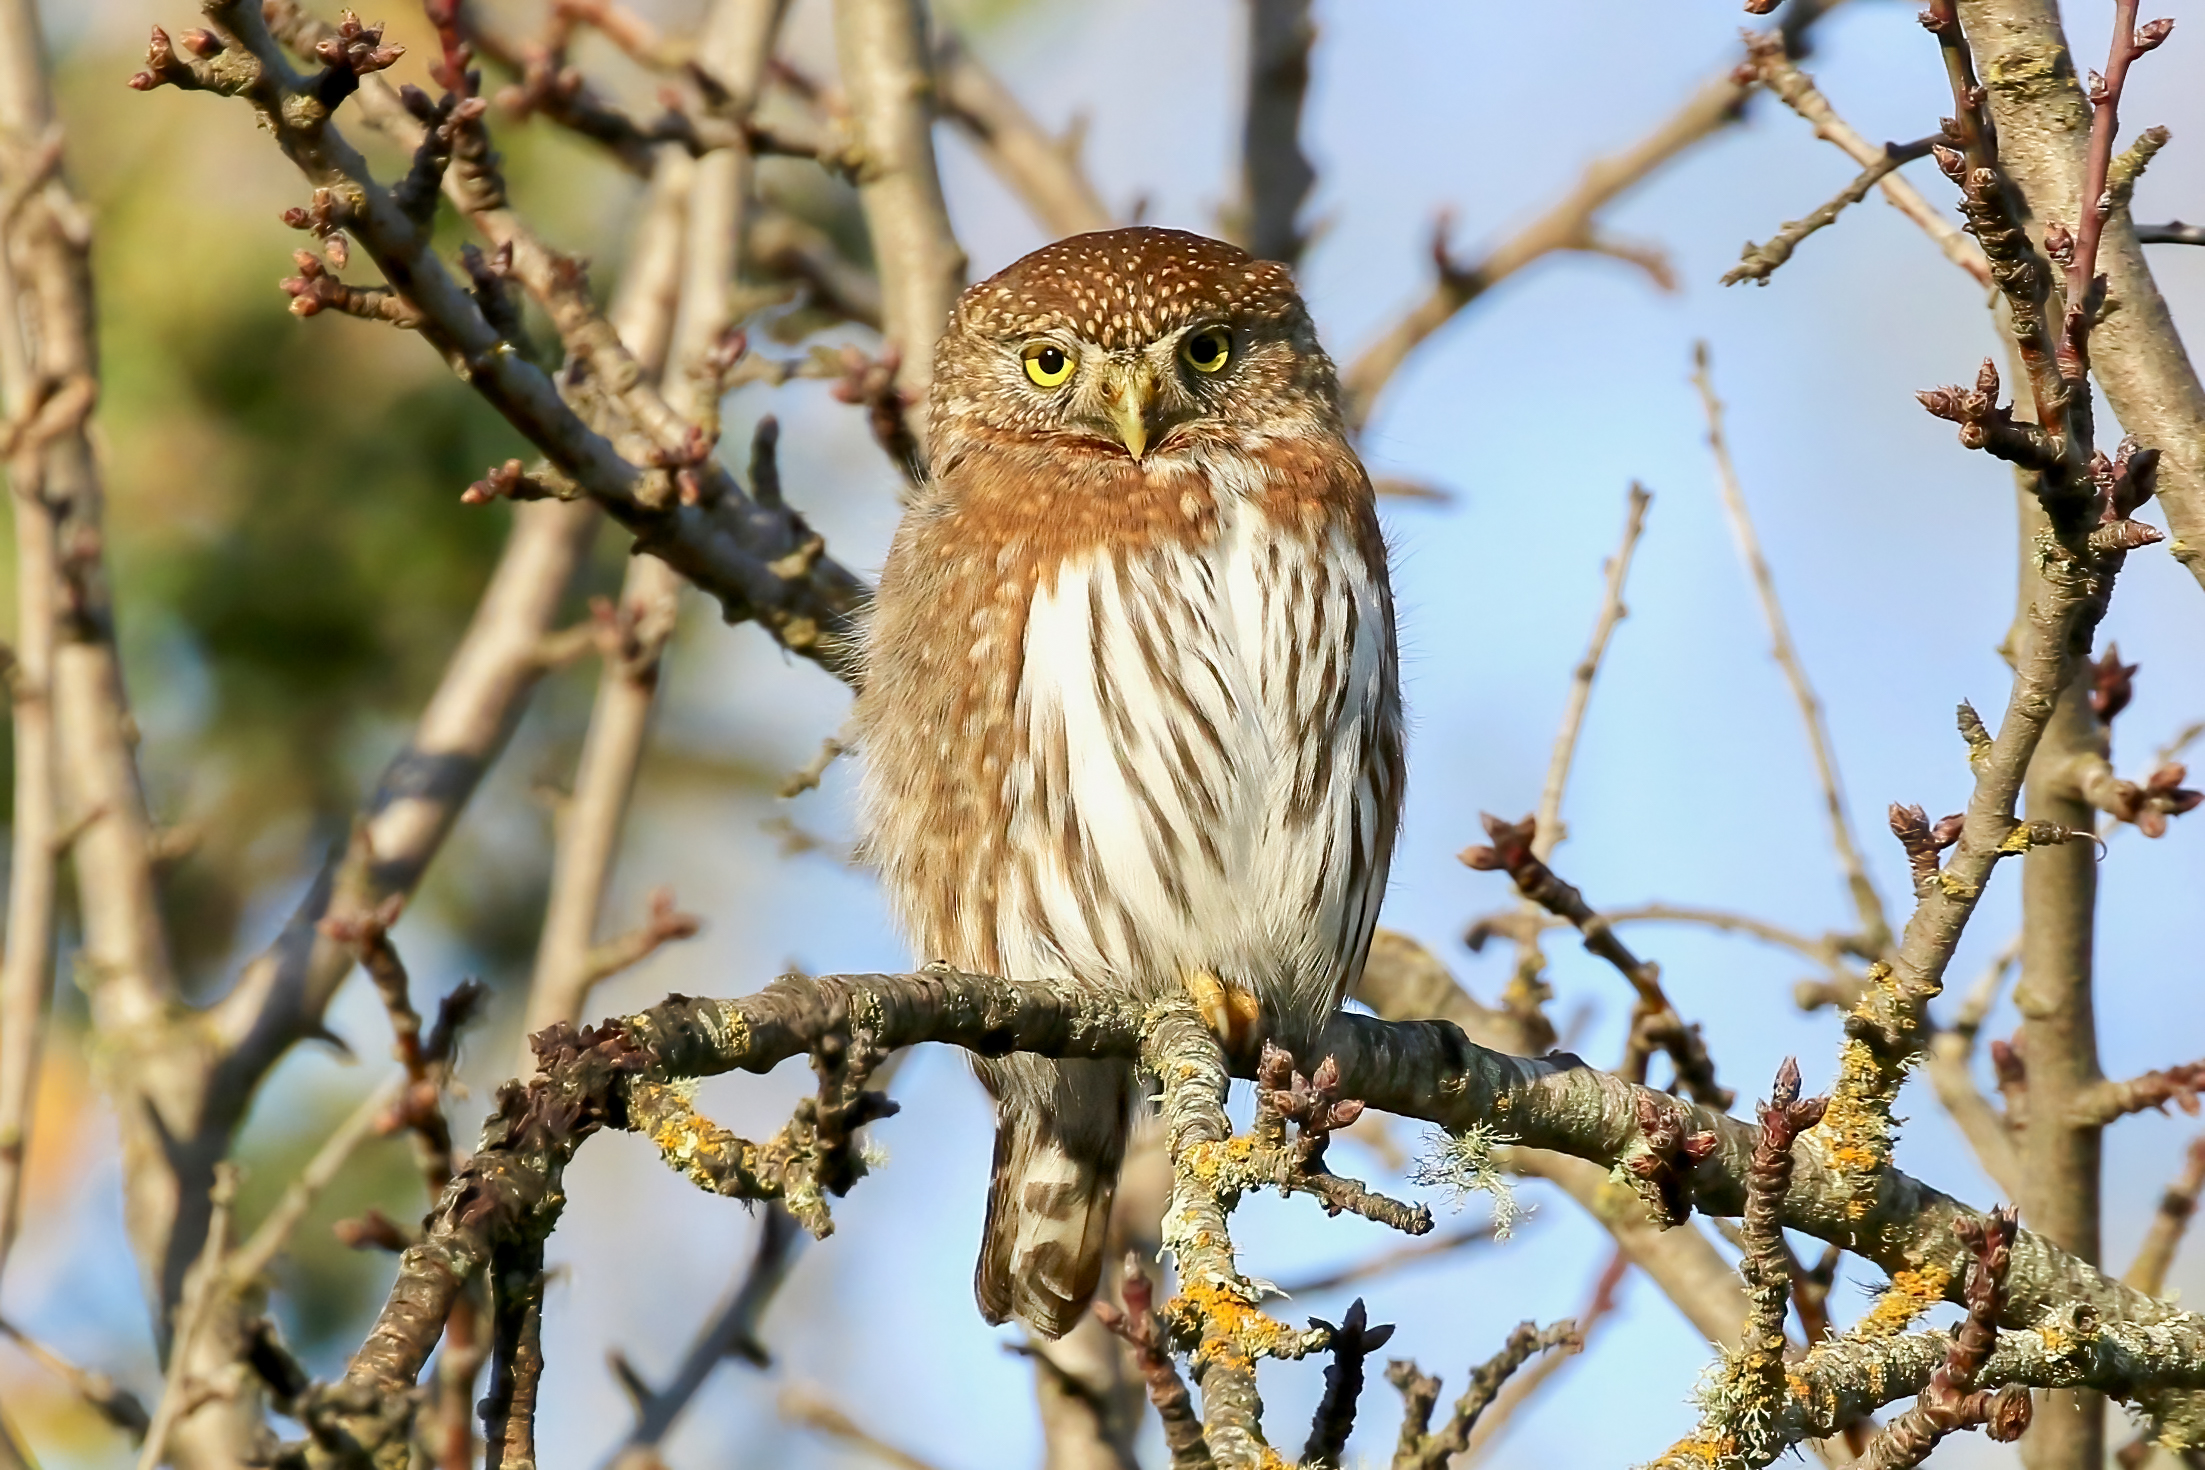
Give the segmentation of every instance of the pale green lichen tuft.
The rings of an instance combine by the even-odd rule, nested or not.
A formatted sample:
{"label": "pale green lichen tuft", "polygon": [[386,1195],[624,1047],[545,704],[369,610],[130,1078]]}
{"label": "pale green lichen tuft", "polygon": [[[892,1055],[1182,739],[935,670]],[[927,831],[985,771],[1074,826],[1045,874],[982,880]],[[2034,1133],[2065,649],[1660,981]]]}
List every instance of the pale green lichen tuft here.
{"label": "pale green lichen tuft", "polygon": [[1474,1193],[1490,1196],[1494,1238],[1507,1240],[1520,1213],[1510,1181],[1492,1161],[1492,1149],[1510,1142],[1486,1125],[1476,1125],[1460,1133],[1434,1128],[1425,1135],[1425,1148],[1410,1170],[1410,1179],[1417,1185],[1445,1190],[1453,1207],[1460,1210]]}

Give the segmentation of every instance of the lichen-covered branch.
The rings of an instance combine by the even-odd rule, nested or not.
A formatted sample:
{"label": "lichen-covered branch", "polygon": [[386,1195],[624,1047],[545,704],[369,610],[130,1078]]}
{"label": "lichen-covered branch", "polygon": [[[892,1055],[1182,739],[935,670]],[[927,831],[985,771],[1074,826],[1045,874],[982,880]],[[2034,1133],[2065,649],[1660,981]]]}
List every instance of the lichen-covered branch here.
{"label": "lichen-covered branch", "polygon": [[[980,1052],[1149,1058],[1165,1075],[1176,1188],[1165,1231],[1182,1272],[1182,1292],[1166,1315],[1195,1351],[1210,1446],[1222,1464],[1233,1451],[1260,1454],[1251,1370],[1256,1356],[1298,1356],[1323,1345],[1323,1333],[1292,1331],[1262,1315],[1222,1233],[1224,1203],[1201,1169],[1186,1166],[1231,1137],[1220,1108],[1225,1062],[1190,1004],[1167,1003],[1151,1011],[1070,982],[1024,984],[936,969],[913,974],[784,979],[753,995],[725,1002],[681,998],[584,1033],[556,1027],[541,1040],[542,1072],[527,1085],[507,1084],[477,1150],[430,1217],[427,1235],[405,1252],[389,1301],[341,1381],[308,1390],[299,1411],[321,1436],[289,1451],[290,1463],[317,1466],[356,1463],[328,1447],[337,1434],[369,1449],[403,1433],[409,1406],[404,1398],[462,1285],[487,1267],[497,1243],[543,1237],[557,1222],[564,1168],[582,1142],[604,1126],[645,1127],[665,1117],[654,1100],[679,1080],[736,1070],[765,1071],[796,1054],[835,1055],[858,1026],[868,1047],[890,1050],[932,1040]],[[1691,1198],[1703,1212],[1738,1213],[1759,1130],[1710,1110],[1648,1092],[1563,1055],[1533,1061],[1483,1050],[1447,1022],[1389,1023],[1345,1012],[1328,1024],[1319,1045],[1338,1064],[1341,1088],[1371,1106],[1463,1133],[1478,1128],[1613,1168],[1640,1144],[1640,1098],[1682,1111],[1690,1130],[1714,1135],[1712,1145],[1690,1169]],[[2139,1398],[2175,1432],[2205,1437],[2205,1402],[2183,1391],[2205,1386],[2205,1355],[2170,1361],[2168,1351],[2205,1345],[2205,1320],[2118,1284],[2027,1232],[2017,1233],[2006,1285],[2006,1326],[2033,1325],[2051,1311],[2088,1314],[2099,1342],[2057,1369]],[[1960,1258],[1959,1228],[1982,1217],[1895,1169],[1881,1170],[1872,1200],[1857,1199],[1820,1128],[1798,1140],[1781,1220],[1897,1271]],[[756,1166],[765,1149],[746,1155],[760,1187],[787,1189]]]}
{"label": "lichen-covered branch", "polygon": [[1924,1461],[1939,1440],[1958,1430],[1981,1426],[1994,1441],[2009,1442],[2020,1437],[2031,1419],[2030,1400],[2026,1390],[2013,1385],[1996,1393],[1973,1388],[1996,1341],[2002,1282],[2009,1260],[2015,1218],[2010,1210],[1999,1210],[1962,1237],[1972,1247],[1967,1280],[1967,1316],[1952,1339],[1944,1362],[1935,1370],[1915,1406],[1889,1423],[1871,1444],[1860,1462],[1864,1470],[1905,1470]]}

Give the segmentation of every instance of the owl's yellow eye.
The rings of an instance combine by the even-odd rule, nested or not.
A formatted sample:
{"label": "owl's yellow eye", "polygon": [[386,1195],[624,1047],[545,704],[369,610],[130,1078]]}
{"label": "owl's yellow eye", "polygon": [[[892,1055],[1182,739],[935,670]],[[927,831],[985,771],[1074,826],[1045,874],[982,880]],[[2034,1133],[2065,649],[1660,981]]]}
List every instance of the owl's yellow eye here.
{"label": "owl's yellow eye", "polygon": [[1181,354],[1188,365],[1200,373],[1213,374],[1221,370],[1227,363],[1231,355],[1232,336],[1227,328],[1213,325],[1190,334],[1182,345]]}
{"label": "owl's yellow eye", "polygon": [[1046,341],[1028,343],[1021,354],[1026,374],[1033,383],[1044,388],[1053,388],[1062,385],[1071,375],[1076,365],[1075,358],[1057,343]]}

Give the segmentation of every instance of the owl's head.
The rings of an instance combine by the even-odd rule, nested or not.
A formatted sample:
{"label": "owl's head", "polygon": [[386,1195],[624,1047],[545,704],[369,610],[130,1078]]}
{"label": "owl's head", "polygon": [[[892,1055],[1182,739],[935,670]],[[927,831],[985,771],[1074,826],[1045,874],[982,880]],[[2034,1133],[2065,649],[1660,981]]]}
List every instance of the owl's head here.
{"label": "owl's head", "polygon": [[963,293],[937,351],[929,416],[936,461],[975,438],[1012,438],[1142,458],[1210,445],[1241,444],[1280,435],[1339,432],[1336,380],[1286,268],[1214,239],[1176,230],[1134,227],[1071,237],[1036,251]]}

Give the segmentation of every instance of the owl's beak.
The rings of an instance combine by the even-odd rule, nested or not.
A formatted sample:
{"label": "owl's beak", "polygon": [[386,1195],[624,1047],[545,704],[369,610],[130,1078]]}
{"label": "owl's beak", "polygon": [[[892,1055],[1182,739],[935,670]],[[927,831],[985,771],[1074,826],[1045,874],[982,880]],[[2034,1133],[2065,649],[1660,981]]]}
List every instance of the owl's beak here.
{"label": "owl's beak", "polygon": [[1103,368],[1101,395],[1107,415],[1120,441],[1136,461],[1142,458],[1151,436],[1150,415],[1157,396],[1157,380],[1153,366],[1143,360],[1106,362]]}

